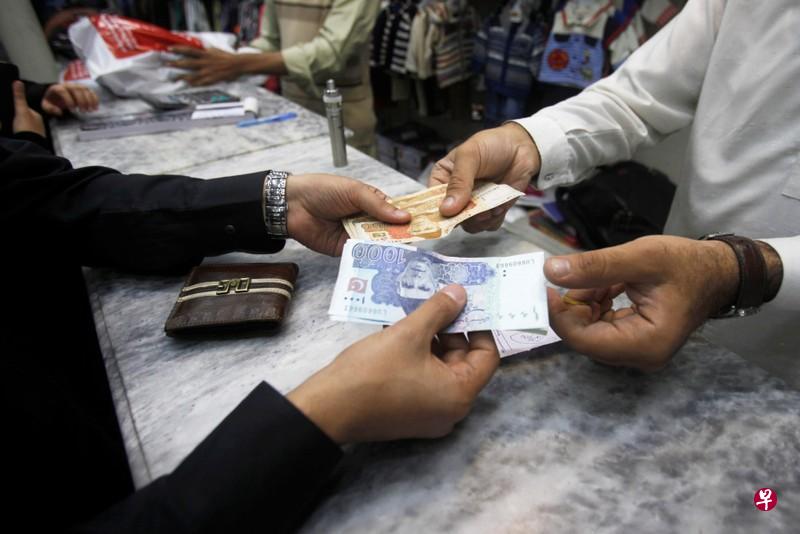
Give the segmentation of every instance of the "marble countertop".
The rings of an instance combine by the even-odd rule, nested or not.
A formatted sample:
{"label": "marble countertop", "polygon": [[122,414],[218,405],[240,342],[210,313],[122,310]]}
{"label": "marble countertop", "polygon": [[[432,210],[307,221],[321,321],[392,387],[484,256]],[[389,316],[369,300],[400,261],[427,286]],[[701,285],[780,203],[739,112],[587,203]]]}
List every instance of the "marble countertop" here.
{"label": "marble countertop", "polygon": [[[800,523],[800,393],[732,353],[694,337],[664,370],[650,375],[598,365],[558,344],[504,359],[497,374],[477,400],[472,414],[445,439],[357,445],[347,453],[338,481],[302,529],[306,532],[416,533],[421,532],[724,532],[795,531]],[[326,315],[339,260],[320,256],[290,241],[282,252],[265,258],[236,253],[206,261],[293,261],[301,265],[296,292],[285,326],[273,335],[201,341],[174,340],[163,335],[163,325],[184,279],[134,276],[106,270],[85,270],[98,330],[136,484],[140,486],[174,468],[258,382],[265,380],[284,393],[290,391],[351,343],[376,330],[374,326],[333,322]],[[184,174],[207,178],[271,167],[296,172],[339,172],[370,182],[392,195],[409,192],[421,186],[359,152],[349,148],[349,167],[333,169],[327,137],[319,137],[184,168]],[[430,243],[432,249],[453,256],[509,255],[533,250],[537,247],[504,231],[473,236],[458,230],[446,239]],[[778,491],[778,508],[766,513],[753,508],[754,491],[767,486]]]}
{"label": "marble countertop", "polygon": [[[315,113],[261,88],[240,83],[228,83],[219,87],[238,96],[256,96],[259,102],[259,115],[263,117],[293,111],[297,113],[297,118],[287,121],[238,129],[235,124],[154,134],[93,141],[78,141],[79,122],[75,119],[56,122],[53,130],[56,149],[76,166],[105,165],[126,173],[163,174],[182,174],[186,168],[324,134],[328,131],[326,120]],[[102,103],[101,109],[86,116],[117,115],[152,110],[149,105],[138,99],[111,99]]]}

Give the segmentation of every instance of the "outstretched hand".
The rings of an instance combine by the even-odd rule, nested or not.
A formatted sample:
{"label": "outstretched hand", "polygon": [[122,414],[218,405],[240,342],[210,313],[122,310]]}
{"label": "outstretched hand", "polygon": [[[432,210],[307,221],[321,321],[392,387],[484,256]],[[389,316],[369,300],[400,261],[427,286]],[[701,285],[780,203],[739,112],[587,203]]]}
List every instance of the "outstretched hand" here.
{"label": "outstretched hand", "polygon": [[386,195],[379,190],[362,182],[340,176],[325,174],[307,174],[305,175],[293,175],[288,178],[286,191],[288,206],[287,222],[289,235],[312,250],[334,256],[340,255],[348,236],[341,222],[343,218],[364,212],[384,222],[395,224],[407,223],[412,216],[407,212],[397,209],[388,202]]}
{"label": "outstretched hand", "polygon": [[[530,136],[524,128],[515,123],[509,123],[499,127],[482,131],[472,136],[436,163],[429,179],[429,186],[448,184],[447,194],[440,207],[441,214],[448,217],[456,215],[467,206],[476,180],[480,179],[509,185],[524,192],[532,178],[539,172],[540,160],[538,149]],[[507,212],[513,206],[514,200],[467,220],[461,225],[465,230],[472,233],[488,230],[497,230],[501,225]]]}
{"label": "outstretched hand", "polygon": [[[712,313],[733,302],[738,286],[738,264],[733,250],[725,243],[718,241],[701,241],[669,236],[649,236],[619,246],[566,256],[549,258],[545,263],[545,275],[554,284],[571,289],[563,298],[552,288],[547,289],[551,326],[559,336],[577,351],[604,363],[652,370],[663,367],[686,340]],[[630,307],[613,310],[613,298],[626,292],[632,303]]]}
{"label": "outstretched hand", "polygon": [[499,364],[499,355],[491,334],[487,332],[469,333],[469,340],[462,334],[437,334],[456,318],[466,303],[466,291],[459,285],[450,285],[441,290],[403,320],[350,346],[332,362],[288,395],[289,400],[332,439],[340,444],[358,442],[391,440],[409,438],[433,438],[445,435],[468,414],[477,395],[488,382]]}

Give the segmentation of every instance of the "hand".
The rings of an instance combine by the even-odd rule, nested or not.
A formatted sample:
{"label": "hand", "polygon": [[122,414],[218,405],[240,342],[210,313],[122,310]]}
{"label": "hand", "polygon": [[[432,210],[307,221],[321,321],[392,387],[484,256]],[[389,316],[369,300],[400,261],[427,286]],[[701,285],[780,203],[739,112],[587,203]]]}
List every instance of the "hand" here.
{"label": "hand", "polygon": [[[448,184],[447,195],[440,207],[441,214],[448,217],[456,215],[467,206],[476,179],[484,179],[509,185],[523,192],[532,178],[540,171],[540,157],[537,147],[525,129],[516,123],[509,123],[500,127],[482,131],[474,135],[436,163],[429,180],[429,186]],[[512,201],[469,219],[462,224],[463,228],[471,233],[487,230],[497,230],[501,225],[508,210],[513,205]]]}
{"label": "hand", "polygon": [[236,54],[226,52],[216,48],[202,49],[186,46],[175,46],[168,49],[172,52],[183,55],[184,59],[167,62],[169,66],[193,71],[192,73],[183,75],[178,78],[186,81],[191,85],[196,86],[209,85],[221,81],[231,81],[236,79],[244,73],[240,63],[241,56]]}
{"label": "hand", "polygon": [[46,132],[44,123],[40,114],[28,107],[24,85],[22,81],[14,81],[12,87],[15,113],[12,126],[13,133],[28,132],[32,132],[46,138]]}
{"label": "hand", "polygon": [[[713,313],[734,301],[739,282],[738,263],[731,246],[719,241],[701,241],[669,236],[650,236],[622,245],[574,255],[549,258],[545,263],[544,271],[547,278],[555,284],[572,289],[563,300],[554,289],[548,289],[550,324],[557,334],[576,350],[603,363],[653,370],[663,367],[691,334]],[[614,310],[612,300],[624,291],[633,303],[631,307]]]}
{"label": "hand", "polygon": [[289,235],[312,250],[330,255],[340,255],[348,236],[341,222],[342,218],[364,212],[384,222],[396,224],[408,222],[412,216],[407,212],[397,209],[386,201],[387,197],[379,190],[362,182],[340,176],[323,174],[310,174],[306,175],[293,175],[288,178],[286,192],[288,207],[287,223]]}
{"label": "hand", "polygon": [[499,356],[491,334],[487,332],[469,333],[469,342],[463,334],[436,334],[455,319],[466,303],[466,292],[462,287],[450,284],[403,320],[356,343],[344,351],[332,362],[288,395],[288,399],[333,440],[340,444],[356,442],[439,437],[449,433],[455,424],[467,415],[477,395],[489,380],[498,366]]}
{"label": "hand", "polygon": [[64,111],[78,109],[83,112],[94,111],[98,108],[99,100],[97,96],[91,89],[79,84],[69,83],[52,85],[46,90],[41,103],[42,110],[51,115],[61,117]]}

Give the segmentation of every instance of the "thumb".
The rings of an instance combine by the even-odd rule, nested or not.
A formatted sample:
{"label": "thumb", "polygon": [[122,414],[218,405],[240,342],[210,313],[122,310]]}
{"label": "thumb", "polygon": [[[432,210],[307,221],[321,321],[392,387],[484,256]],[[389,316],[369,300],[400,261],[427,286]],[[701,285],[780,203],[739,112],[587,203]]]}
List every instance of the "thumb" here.
{"label": "thumb", "polygon": [[20,116],[29,111],[25,90],[24,83],[18,80],[13,82],[12,88],[15,112],[15,116]]}
{"label": "thumb", "polygon": [[442,289],[396,325],[401,325],[417,335],[424,335],[428,340],[453,322],[463,309],[467,300],[466,290],[459,285],[451,284]]}
{"label": "thumb", "polygon": [[381,221],[394,224],[399,224],[407,222],[411,219],[410,213],[404,210],[398,209],[387,201],[387,197],[379,190],[362,183],[358,184],[353,201],[356,208],[376,218]]}
{"label": "thumb", "polygon": [[477,142],[469,139],[453,152],[453,167],[448,184],[446,196],[440,207],[441,214],[448,217],[456,215],[466,207],[471,197],[474,184],[480,165],[480,155]]}
{"label": "thumb", "polygon": [[664,265],[663,248],[661,255],[653,247],[643,246],[638,240],[627,244],[582,253],[548,258],[544,265],[544,273],[548,280],[557,285],[568,288],[592,288],[609,286],[619,283],[632,283],[646,281],[657,274],[659,265]]}

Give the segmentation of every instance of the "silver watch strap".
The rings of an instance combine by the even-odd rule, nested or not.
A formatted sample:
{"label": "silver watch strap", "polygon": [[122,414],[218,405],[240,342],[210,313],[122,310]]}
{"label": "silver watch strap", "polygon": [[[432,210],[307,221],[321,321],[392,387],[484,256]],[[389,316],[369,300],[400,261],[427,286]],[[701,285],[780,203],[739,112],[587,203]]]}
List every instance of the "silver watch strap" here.
{"label": "silver watch strap", "polygon": [[266,174],[263,187],[263,197],[262,202],[264,223],[269,237],[285,239],[289,237],[288,232],[288,207],[286,195],[286,187],[287,179],[290,173],[282,171],[277,171],[269,170]]}

